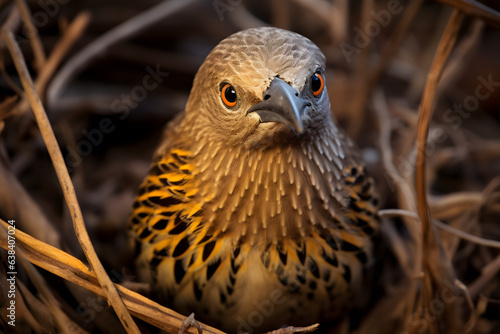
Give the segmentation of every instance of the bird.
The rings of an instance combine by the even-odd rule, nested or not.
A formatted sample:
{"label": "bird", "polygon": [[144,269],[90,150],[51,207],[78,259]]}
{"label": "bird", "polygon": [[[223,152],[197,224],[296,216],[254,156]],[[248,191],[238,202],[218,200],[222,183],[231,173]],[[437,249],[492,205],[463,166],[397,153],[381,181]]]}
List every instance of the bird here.
{"label": "bird", "polygon": [[345,318],[351,309],[365,305],[376,260],[380,220],[378,216],[379,196],[362,160],[360,151],[334,120],[326,83],[326,59],[320,49],[309,39],[297,33],[273,27],[260,27],[239,31],[222,40],[208,55],[196,73],[185,110],[167,124],[148,173],[138,190],[128,223],[129,240],[135,251],[135,266],[140,280],[150,284],[154,298],[183,314],[195,313],[196,318],[225,331],[255,333],[278,328],[283,325],[308,325]]}

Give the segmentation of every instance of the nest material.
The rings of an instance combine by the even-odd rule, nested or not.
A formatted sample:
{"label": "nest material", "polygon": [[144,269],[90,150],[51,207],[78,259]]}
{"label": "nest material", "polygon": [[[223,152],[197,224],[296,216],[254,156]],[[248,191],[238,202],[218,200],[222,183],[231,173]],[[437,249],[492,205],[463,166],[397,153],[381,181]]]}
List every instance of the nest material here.
{"label": "nest material", "polygon": [[[270,24],[299,32],[318,44],[328,59],[327,83],[336,119],[359,144],[383,199],[383,238],[390,254],[380,279],[380,294],[355,325],[354,333],[459,333],[494,333],[500,329],[500,129],[500,67],[494,41],[499,39],[500,13],[474,1],[405,2],[365,0],[358,6],[342,0],[248,2],[238,1],[154,1],[111,3],[66,2],[26,3],[22,1],[1,4],[2,26],[1,87],[4,97],[0,105],[0,217],[5,228],[0,228],[3,267],[0,273],[1,305],[4,311],[9,302],[8,220],[16,220],[16,328],[9,325],[8,313],[0,313],[0,325],[6,332],[65,333],[101,331],[106,333],[151,331],[154,326],[175,333],[185,317],[161,306],[146,297],[148,287],[136,282],[125,242],[125,224],[137,186],[146,173],[163,125],[184,108],[194,73],[212,47],[232,32],[259,25]],[[159,72],[156,85],[147,90],[143,84],[144,76]],[[217,329],[203,325],[204,333],[221,333]]]}

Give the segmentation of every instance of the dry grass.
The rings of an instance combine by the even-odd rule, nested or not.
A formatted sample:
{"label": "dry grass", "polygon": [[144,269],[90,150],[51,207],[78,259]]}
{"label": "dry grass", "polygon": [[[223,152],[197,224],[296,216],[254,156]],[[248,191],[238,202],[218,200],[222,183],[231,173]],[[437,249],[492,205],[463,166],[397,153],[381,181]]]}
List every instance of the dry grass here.
{"label": "dry grass", "polygon": [[[16,328],[10,327],[4,311],[9,299],[0,300],[2,309],[0,326],[7,332],[63,333],[88,332],[152,332],[153,326],[174,333],[182,325],[183,316],[144,297],[147,287],[135,281],[124,239],[125,224],[134,193],[147,168],[163,124],[183,108],[194,73],[211,47],[231,32],[257,25],[269,24],[298,31],[314,40],[329,59],[328,87],[335,116],[360,145],[383,198],[383,238],[390,254],[378,281],[380,293],[353,333],[494,333],[500,329],[500,119],[500,92],[495,84],[500,78],[499,52],[488,41],[500,38],[500,13],[472,0],[400,3],[401,11],[388,12],[391,2],[367,0],[356,6],[344,0],[325,1],[275,0],[268,5],[258,2],[155,1],[89,4],[77,1],[48,8],[20,0],[0,5],[2,18],[0,71],[3,97],[0,107],[0,247],[8,249],[8,220],[16,220]],[[169,75],[157,76],[158,86],[145,90],[144,76],[159,69]],[[4,265],[0,274],[0,289],[7,296],[7,252],[0,252]],[[357,27],[379,27],[366,41],[356,40]],[[383,24],[372,13],[389,12],[389,22]],[[203,325],[204,333],[222,333],[217,329]],[[466,106],[455,110],[456,103]]]}

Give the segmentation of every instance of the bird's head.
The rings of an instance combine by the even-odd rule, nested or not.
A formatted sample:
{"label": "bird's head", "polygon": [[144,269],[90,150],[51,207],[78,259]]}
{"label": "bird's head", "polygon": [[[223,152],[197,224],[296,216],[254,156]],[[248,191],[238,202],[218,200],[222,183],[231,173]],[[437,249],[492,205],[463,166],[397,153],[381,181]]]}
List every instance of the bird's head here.
{"label": "bird's head", "polygon": [[250,146],[267,146],[278,142],[287,141],[314,133],[331,120],[330,105],[325,82],[325,57],[316,45],[308,39],[296,33],[276,28],[265,27],[245,30],[232,35],[220,42],[207,57],[196,75],[186,110],[186,115],[195,125],[197,132],[210,134],[212,140],[221,140],[231,143],[243,143]]}

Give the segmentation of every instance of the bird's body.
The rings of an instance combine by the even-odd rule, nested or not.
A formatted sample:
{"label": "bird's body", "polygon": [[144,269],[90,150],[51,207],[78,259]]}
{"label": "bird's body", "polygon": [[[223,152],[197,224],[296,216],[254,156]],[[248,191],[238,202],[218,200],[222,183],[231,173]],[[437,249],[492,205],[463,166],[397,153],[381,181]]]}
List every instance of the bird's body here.
{"label": "bird's body", "polygon": [[169,306],[184,314],[195,312],[197,318],[231,332],[270,330],[283,324],[308,325],[318,321],[338,318],[366,297],[368,292],[365,286],[374,257],[374,237],[378,231],[377,201],[372,182],[366,174],[356,149],[332,121],[328,96],[324,87],[324,56],[312,42],[297,34],[274,28],[257,28],[234,34],[219,44],[210,54],[196,75],[186,111],[168,126],[149,173],[140,188],[128,226],[138,248],[137,266],[140,278],[151,283],[155,290]]}

